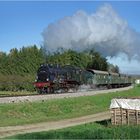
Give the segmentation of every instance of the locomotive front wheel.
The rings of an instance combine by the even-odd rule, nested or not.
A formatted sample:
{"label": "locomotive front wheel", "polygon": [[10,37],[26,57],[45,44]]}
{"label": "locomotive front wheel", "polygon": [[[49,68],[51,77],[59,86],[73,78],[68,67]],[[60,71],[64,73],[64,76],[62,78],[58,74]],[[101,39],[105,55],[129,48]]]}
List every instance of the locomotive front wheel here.
{"label": "locomotive front wheel", "polygon": [[45,89],[43,88],[39,89],[36,91],[40,94],[46,93]]}
{"label": "locomotive front wheel", "polygon": [[46,90],[47,93],[54,93],[54,88],[52,87],[48,87]]}
{"label": "locomotive front wheel", "polygon": [[49,86],[46,90],[47,93],[50,93],[51,89],[50,91],[50,87]]}

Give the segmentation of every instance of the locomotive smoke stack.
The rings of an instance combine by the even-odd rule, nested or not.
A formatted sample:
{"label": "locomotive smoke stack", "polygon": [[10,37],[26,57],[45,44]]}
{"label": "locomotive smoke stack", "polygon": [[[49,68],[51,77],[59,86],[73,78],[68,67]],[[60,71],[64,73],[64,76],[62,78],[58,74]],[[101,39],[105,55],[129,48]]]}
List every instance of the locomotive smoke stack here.
{"label": "locomotive smoke stack", "polygon": [[86,12],[81,10],[81,11],[76,12],[74,15],[65,17],[61,19],[56,22],[49,24],[47,28],[45,29],[44,30],[42,34],[44,47],[49,51],[55,51],[59,48],[62,47],[66,49],[74,49],[78,51],[81,51],[86,49],[90,49],[94,48],[95,50],[100,52],[103,56],[111,58],[109,60],[109,62],[112,58],[112,60],[116,59],[117,61],[118,57],[123,58],[123,55],[126,55],[128,63],[131,59],[131,63],[132,62],[136,60],[138,64],[140,61],[140,34],[131,28],[126,21],[119,16],[113,9],[111,5],[107,4],[105,4],[99,8],[96,12],[92,13],[86,13]]}

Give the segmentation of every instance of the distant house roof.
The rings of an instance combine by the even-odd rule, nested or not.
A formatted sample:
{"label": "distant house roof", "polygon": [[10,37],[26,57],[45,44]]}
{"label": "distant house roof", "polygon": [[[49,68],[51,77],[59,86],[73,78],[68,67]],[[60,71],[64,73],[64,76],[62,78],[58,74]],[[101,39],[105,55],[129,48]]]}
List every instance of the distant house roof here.
{"label": "distant house roof", "polygon": [[140,84],[140,79],[136,79],[135,82],[136,84]]}

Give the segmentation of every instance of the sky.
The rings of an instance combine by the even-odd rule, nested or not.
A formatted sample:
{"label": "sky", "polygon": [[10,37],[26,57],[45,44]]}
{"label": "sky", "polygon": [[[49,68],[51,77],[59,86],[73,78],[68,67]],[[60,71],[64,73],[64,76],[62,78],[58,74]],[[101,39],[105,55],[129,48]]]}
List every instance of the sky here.
{"label": "sky", "polygon": [[[52,23],[54,27],[55,22],[58,26],[58,30],[60,25],[58,23],[61,19],[65,21],[64,17],[71,17],[78,11],[82,11],[86,12],[87,16],[89,13],[89,15],[96,12],[102,5],[107,4],[111,5],[112,9],[124,20],[122,21],[126,21],[129,27],[135,31],[135,33],[140,33],[140,20],[139,16],[140,14],[140,2],[138,1],[133,1],[135,2],[129,1],[74,1],[41,1],[43,2],[35,1],[0,1],[0,51],[7,52],[7,53],[13,48],[22,48],[22,46],[28,46],[36,44],[37,46],[41,46],[43,43],[45,38],[42,34],[47,31],[48,34],[49,27]],[[140,68],[138,68],[139,61],[132,59],[131,61],[125,60],[128,62],[122,63],[122,57],[116,57],[118,58],[112,57],[107,57],[109,61],[120,66],[121,68],[121,72],[126,73],[140,73]],[[127,59],[124,55],[123,58]]]}

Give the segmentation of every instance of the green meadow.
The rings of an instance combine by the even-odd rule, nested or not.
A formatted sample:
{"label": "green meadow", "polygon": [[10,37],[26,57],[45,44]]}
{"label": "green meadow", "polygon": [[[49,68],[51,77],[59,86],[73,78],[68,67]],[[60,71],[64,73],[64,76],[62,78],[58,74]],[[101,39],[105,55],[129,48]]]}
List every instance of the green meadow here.
{"label": "green meadow", "polygon": [[112,98],[121,97],[133,97],[140,96],[140,87],[136,87],[127,91],[118,92],[112,93],[89,96],[79,97],[73,98],[55,99],[47,101],[31,102],[20,103],[0,104],[0,126],[8,126],[28,124],[34,123],[45,122],[49,121],[60,120],[69,118],[73,118],[92,114],[106,111],[109,109],[110,103]]}

